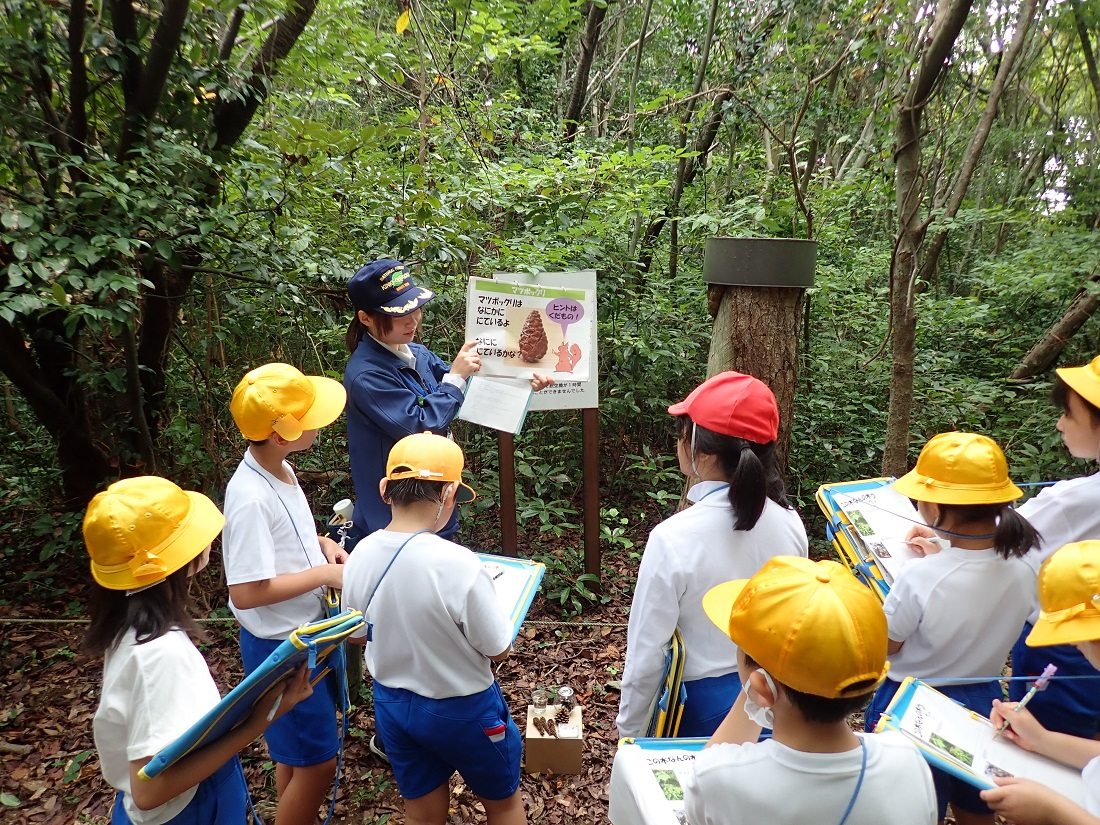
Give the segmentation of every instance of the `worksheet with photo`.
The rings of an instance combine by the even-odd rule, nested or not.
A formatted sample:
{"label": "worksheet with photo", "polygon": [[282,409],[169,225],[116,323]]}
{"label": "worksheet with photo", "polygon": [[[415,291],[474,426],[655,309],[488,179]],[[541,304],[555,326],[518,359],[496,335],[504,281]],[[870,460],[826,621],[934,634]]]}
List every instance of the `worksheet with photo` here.
{"label": "worksheet with photo", "polygon": [[609,790],[609,818],[614,825],[686,825],[684,789],[693,770],[696,755],[706,743],[706,739],[635,739],[623,741],[616,753]]}
{"label": "worksheet with photo", "polygon": [[842,511],[869,558],[873,557],[886,580],[892,582],[901,566],[907,561],[919,556],[905,543],[905,537],[912,525],[924,523],[909,499],[899,494],[888,483],[882,486],[850,493],[834,492],[833,498],[838,509]]}
{"label": "worksheet with photo", "polygon": [[929,762],[980,788],[995,788],[994,777],[1021,776],[1048,786],[1078,803],[1083,805],[1085,788],[1079,771],[1023,749],[1002,736],[998,736],[991,722],[919,680],[907,680],[884,715],[879,729],[894,729],[916,742]]}

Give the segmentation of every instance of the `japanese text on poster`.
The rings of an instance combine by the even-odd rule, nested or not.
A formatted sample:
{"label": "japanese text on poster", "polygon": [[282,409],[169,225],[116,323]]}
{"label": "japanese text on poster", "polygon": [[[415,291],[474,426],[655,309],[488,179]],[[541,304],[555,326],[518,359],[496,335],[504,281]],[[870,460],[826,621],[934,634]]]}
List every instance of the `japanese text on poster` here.
{"label": "japanese text on poster", "polygon": [[477,338],[482,375],[531,379],[536,372],[552,376],[558,381],[580,382],[589,381],[593,356],[591,347],[594,312],[593,296],[590,290],[515,283],[472,277],[469,282],[466,325],[467,338]]}

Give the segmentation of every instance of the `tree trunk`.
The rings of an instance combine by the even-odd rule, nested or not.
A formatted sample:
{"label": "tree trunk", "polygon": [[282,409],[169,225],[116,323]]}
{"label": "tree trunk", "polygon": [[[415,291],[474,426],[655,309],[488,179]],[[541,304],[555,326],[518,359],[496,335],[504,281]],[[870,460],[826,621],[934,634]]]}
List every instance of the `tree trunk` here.
{"label": "tree trunk", "polygon": [[[709,305],[716,308],[707,367],[707,377],[732,369],[757,377],[771,388],[776,397],[779,410],[779,430],[777,453],[780,467],[785,471],[790,449],[790,440],[798,366],[798,348],[802,318],[804,289],[792,287],[761,287],[710,285],[708,292]],[[766,338],[761,336],[761,330],[767,330]]]}
{"label": "tree trunk", "polygon": [[576,73],[570,98],[564,116],[565,131],[563,136],[567,142],[573,142],[579,127],[579,122],[584,106],[590,71],[599,42],[600,28],[607,11],[607,4],[601,5],[590,2],[587,15],[585,31],[581,40]]}
{"label": "tree trunk", "polygon": [[926,195],[925,173],[921,160],[921,139],[923,113],[947,67],[948,58],[970,11],[972,0],[940,0],[930,40],[922,52],[917,72],[896,112],[895,131],[895,167],[898,232],[890,273],[890,328],[892,339],[892,368],[887,427],[882,466],[884,475],[900,475],[907,469],[913,387],[917,315],[915,303],[919,252],[928,225],[923,216],[923,206]]}
{"label": "tree trunk", "polygon": [[1023,381],[1033,378],[1047,371],[1057,358],[1072,336],[1096,311],[1100,304],[1096,285],[1100,280],[1100,274],[1093,274],[1086,281],[1083,287],[1079,289],[1062,316],[1039,342],[1033,346],[1010,376],[1010,380]]}

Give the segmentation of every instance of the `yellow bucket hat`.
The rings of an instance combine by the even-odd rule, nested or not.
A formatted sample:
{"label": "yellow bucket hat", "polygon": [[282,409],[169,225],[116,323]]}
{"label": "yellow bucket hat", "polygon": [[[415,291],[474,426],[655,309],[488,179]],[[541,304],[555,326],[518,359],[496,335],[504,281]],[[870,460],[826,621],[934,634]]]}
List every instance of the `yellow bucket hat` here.
{"label": "yellow bucket hat", "polygon": [[185,491],[166,479],[153,476],[144,476],[117,481],[91,500],[83,521],[83,534],[86,548],[91,558],[91,572],[96,582],[110,590],[134,590],[158,583],[196,558],[220,532],[226,520],[215,504],[202,493]]}
{"label": "yellow bucket hat", "polygon": [[752,579],[730,581],[709,590],[703,598],[703,607],[708,617],[753,659],[779,682],[798,691],[827,698],[839,698],[868,694],[884,680],[889,667],[886,659],[888,640],[887,621],[879,600],[841,564],[827,560],[816,562],[796,556],[777,556],[768,561]]}
{"label": "yellow bucket hat", "polygon": [[1100,639],[1100,540],[1088,540],[1065,545],[1044,562],[1040,570],[1038,584],[1041,613],[1025,643],[1030,646],[1069,644]]}
{"label": "yellow bucket hat", "polygon": [[1067,385],[1095,407],[1100,407],[1100,356],[1096,356],[1088,365],[1076,367],[1069,367],[1056,369],[1056,373]]}
{"label": "yellow bucket hat", "polygon": [[1024,493],[1009,479],[1006,459],[999,446],[992,439],[978,434],[961,432],[947,432],[935,436],[923,447],[914,469],[894,482],[893,488],[910,499],[948,505],[970,505],[1008,503],[1021,497]]}
{"label": "yellow bucket hat", "polygon": [[230,405],[232,416],[243,436],[250,441],[263,441],[275,432],[288,441],[295,441],[307,430],[318,429],[334,422],[343,411],[346,401],[346,391],[341,383],[326,377],[305,375],[293,366],[282,363],[270,363],[250,371],[235,388]]}

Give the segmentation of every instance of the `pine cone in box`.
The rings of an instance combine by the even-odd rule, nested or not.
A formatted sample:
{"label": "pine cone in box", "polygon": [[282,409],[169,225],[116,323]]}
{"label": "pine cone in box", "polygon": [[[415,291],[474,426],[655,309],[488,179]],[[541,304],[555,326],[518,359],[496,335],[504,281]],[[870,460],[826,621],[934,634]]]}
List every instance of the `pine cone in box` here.
{"label": "pine cone in box", "polygon": [[539,311],[532,310],[525,321],[521,330],[518,345],[522,360],[529,363],[535,363],[541,360],[546,354],[548,350],[548,340]]}

